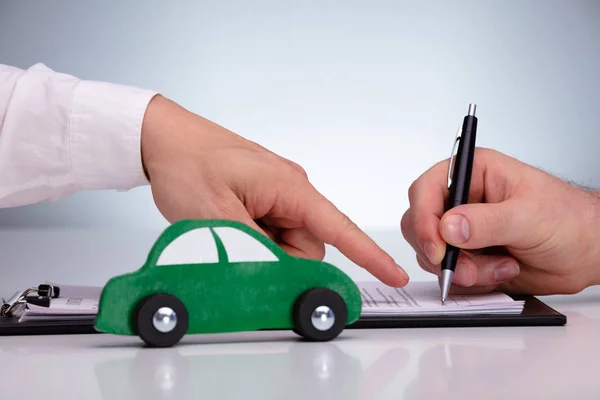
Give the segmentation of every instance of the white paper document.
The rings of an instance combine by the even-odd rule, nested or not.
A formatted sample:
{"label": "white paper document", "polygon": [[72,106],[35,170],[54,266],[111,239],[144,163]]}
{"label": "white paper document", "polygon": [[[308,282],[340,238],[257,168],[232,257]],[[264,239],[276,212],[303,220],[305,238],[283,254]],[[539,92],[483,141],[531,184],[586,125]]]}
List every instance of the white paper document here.
{"label": "white paper document", "polygon": [[503,293],[495,292],[477,295],[451,295],[442,307],[440,297],[440,287],[436,281],[411,282],[403,288],[397,288],[389,287],[379,282],[372,282],[357,282],[361,292],[363,303],[362,315],[367,316],[398,315],[446,315],[469,314],[520,314],[524,306],[524,301],[517,301]]}

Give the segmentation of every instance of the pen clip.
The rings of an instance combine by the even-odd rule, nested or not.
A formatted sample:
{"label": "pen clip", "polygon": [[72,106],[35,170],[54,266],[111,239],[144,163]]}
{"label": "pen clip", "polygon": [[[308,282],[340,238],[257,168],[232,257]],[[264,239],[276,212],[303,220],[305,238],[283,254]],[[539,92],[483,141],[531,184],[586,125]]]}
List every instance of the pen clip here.
{"label": "pen clip", "polygon": [[447,182],[448,186],[449,189],[451,185],[452,183],[452,176],[453,174],[455,157],[458,146],[457,146],[461,139],[461,125],[459,125],[453,145],[452,150],[449,161],[448,174]]}

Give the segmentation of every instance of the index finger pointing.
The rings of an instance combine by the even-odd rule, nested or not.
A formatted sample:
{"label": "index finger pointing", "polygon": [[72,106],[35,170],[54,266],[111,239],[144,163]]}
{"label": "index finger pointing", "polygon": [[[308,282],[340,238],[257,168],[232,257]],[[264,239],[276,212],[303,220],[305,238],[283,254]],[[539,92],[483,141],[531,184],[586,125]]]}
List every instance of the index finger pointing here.
{"label": "index finger pointing", "polygon": [[397,265],[391,256],[378,246],[375,242],[344,214],[337,209],[333,204],[315,190],[312,195],[314,201],[304,201],[305,206],[302,211],[302,220],[305,226],[320,240],[335,247],[343,254],[356,264],[365,269],[386,285],[394,287],[402,287],[408,283],[409,277],[401,267]]}

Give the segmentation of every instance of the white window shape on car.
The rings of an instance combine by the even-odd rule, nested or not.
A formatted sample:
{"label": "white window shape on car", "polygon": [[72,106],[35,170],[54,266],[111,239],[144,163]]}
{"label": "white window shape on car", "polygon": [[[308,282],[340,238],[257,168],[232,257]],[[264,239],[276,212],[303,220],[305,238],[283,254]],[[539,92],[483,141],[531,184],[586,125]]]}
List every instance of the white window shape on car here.
{"label": "white window shape on car", "polygon": [[238,229],[230,227],[218,227],[213,228],[223,243],[228,257],[229,262],[268,262],[279,261],[275,254],[257,239]]}
{"label": "white window shape on car", "polygon": [[198,228],[189,231],[182,234],[167,245],[157,261],[157,265],[197,264],[200,263],[218,263],[219,260],[217,247],[213,236],[209,228]]}

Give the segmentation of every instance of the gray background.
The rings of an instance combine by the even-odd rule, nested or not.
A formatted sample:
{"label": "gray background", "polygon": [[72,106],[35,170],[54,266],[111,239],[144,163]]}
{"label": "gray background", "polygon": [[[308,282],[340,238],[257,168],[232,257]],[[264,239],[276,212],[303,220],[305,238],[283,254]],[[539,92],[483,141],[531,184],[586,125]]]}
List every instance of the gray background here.
{"label": "gray background", "polygon": [[[600,186],[600,76],[600,1],[329,1],[179,2],[175,5],[157,1],[131,2],[26,1],[0,1],[0,63],[26,68],[40,61],[54,70],[93,80],[102,80],[155,89],[195,112],[304,166],[316,187],[374,237],[416,279],[428,278],[415,263],[413,253],[400,234],[399,220],[408,206],[407,190],[411,182],[434,163],[449,156],[455,132],[470,102],[478,103],[479,128],[478,145],[496,149],[558,175],[588,186]],[[148,187],[125,192],[83,192],[57,202],[0,210],[0,295],[45,279],[75,283],[102,284],[112,275],[139,268],[157,234],[167,225],[154,206]],[[356,278],[370,277],[336,252],[330,250],[327,256]]]}

